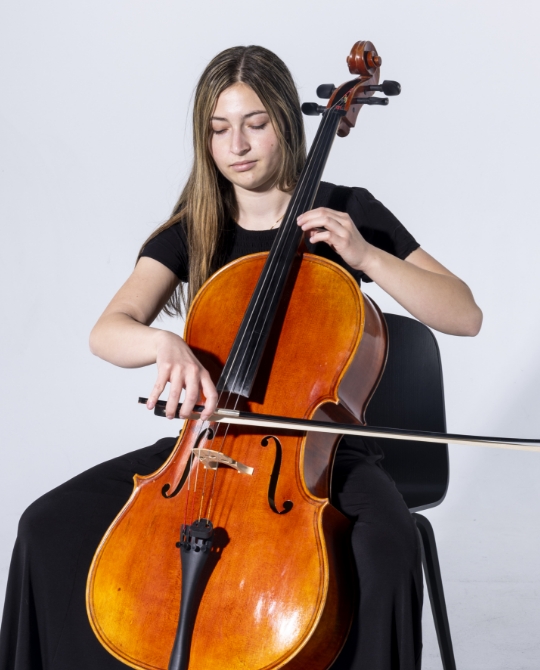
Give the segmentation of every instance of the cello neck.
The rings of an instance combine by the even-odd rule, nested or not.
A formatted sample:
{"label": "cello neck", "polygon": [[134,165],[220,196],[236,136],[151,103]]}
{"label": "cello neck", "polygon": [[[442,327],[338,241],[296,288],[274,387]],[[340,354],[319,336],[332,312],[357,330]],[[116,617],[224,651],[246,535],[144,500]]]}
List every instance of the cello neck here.
{"label": "cello neck", "polygon": [[310,210],[315,199],[325,165],[343,115],[341,110],[329,108],[324,114],[298,182],[251,299],[217,385],[218,391],[249,397],[288,276],[302,236],[302,231],[297,224],[297,218],[303,213]]}

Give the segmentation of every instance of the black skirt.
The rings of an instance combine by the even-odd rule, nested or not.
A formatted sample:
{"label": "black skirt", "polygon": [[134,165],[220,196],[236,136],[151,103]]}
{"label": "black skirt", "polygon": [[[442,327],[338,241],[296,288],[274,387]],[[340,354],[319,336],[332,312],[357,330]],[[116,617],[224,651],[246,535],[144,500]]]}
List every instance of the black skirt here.
{"label": "black skirt", "polygon": [[[120,670],[127,667],[107,652],[94,635],[87,618],[85,603],[86,580],[94,553],[104,534],[133,491],[133,474],[147,475],[158,469],[170,454],[175,438],[164,438],[153,445],[114,459],[90,469],[41,497],[26,510],[21,519],[10,570],[0,638],[0,669],[5,670]],[[332,670],[419,670],[421,659],[422,576],[419,538],[414,522],[401,496],[380,462],[382,456],[376,445],[363,443],[351,445],[342,442],[338,450],[333,475],[333,504],[353,520],[352,544],[358,576],[359,605],[347,643]]]}

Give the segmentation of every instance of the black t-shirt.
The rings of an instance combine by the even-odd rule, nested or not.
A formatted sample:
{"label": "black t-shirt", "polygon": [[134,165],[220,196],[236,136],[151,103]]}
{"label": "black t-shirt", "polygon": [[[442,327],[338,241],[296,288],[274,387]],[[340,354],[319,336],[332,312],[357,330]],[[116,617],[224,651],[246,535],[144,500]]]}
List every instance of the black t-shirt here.
{"label": "black t-shirt", "polygon": [[[366,241],[398,258],[403,259],[420,246],[397,218],[365,189],[337,186],[325,182],[321,182],[313,208],[324,207],[348,213]],[[180,222],[163,231],[147,243],[140,256],[151,257],[160,262],[176,274],[179,279],[185,283],[188,279],[188,247],[185,226]],[[238,258],[253,253],[269,251],[279,229],[258,231],[246,230],[231,220],[226,228],[216,269]],[[371,281],[365,274],[352,268],[328,245],[324,243],[313,245],[307,243],[310,252],[336,262],[347,270],[359,281]]]}

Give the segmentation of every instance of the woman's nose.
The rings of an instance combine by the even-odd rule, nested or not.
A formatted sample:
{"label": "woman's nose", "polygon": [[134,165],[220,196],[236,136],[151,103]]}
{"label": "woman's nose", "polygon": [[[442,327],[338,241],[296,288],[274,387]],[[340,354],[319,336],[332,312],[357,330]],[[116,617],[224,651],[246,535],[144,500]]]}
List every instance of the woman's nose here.
{"label": "woman's nose", "polygon": [[234,129],[231,138],[231,150],[233,154],[239,155],[243,155],[249,151],[250,145],[245,135],[241,129]]}

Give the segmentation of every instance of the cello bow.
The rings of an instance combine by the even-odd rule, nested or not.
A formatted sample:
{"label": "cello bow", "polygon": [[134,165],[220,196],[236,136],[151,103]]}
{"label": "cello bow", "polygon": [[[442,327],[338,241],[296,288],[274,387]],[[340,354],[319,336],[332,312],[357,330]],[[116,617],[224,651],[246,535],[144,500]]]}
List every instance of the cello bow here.
{"label": "cello bow", "polygon": [[[513,450],[540,452],[540,439],[526,438],[476,436],[474,435],[390,428],[350,423],[336,423],[310,419],[303,419],[283,416],[269,415],[225,408],[217,408],[209,418],[208,422],[231,424],[286,430],[291,430],[363,437],[377,437],[396,440],[415,441],[437,444],[453,444],[479,446]],[[158,400],[153,412],[157,416],[165,417],[166,401]],[[188,419],[198,420],[205,407],[197,404]],[[178,403],[174,418],[180,418],[182,403]],[[138,404],[146,404],[149,399],[139,396]]]}

